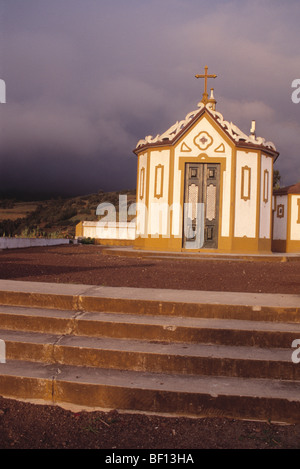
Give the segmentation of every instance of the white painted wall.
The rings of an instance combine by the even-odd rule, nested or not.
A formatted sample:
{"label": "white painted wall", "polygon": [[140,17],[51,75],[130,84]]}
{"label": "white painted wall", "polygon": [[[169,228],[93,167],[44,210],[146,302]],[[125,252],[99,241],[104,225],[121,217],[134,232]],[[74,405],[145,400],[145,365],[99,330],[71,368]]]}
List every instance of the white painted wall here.
{"label": "white painted wall", "polygon": [[[270,239],[271,235],[271,215],[272,193],[272,158],[262,155],[261,160],[261,180],[260,203],[260,217],[259,238],[265,238]],[[265,171],[268,171],[268,185],[264,186]],[[268,199],[268,203],[264,202],[264,197],[265,199],[267,195]],[[266,193],[264,195],[264,187]]]}
{"label": "white painted wall", "polygon": [[[283,195],[281,196],[274,196],[275,200],[275,206],[276,208],[274,212],[273,223],[273,239],[276,240],[286,240],[287,238],[287,223],[288,201],[288,197],[287,195]],[[284,207],[284,214],[283,218],[279,218],[277,215],[277,209],[278,205],[283,205]]]}
{"label": "white painted wall", "polygon": [[[138,178],[137,197],[136,212],[136,235],[138,236],[146,234],[146,228],[147,230],[146,221],[145,202],[146,198],[147,184],[147,151],[139,156],[139,164],[138,169],[139,173]],[[142,185],[141,176],[141,169],[144,168],[144,190],[143,199],[140,198],[141,192],[141,183]]]}
{"label": "white painted wall", "polygon": [[226,170],[223,174],[223,192],[222,197],[223,197],[222,201],[221,236],[224,237],[229,237],[230,231],[230,217],[231,195],[231,166],[232,168],[231,160],[232,162],[231,154],[231,150],[228,145],[228,153],[226,156]]}
{"label": "white painted wall", "polygon": [[83,222],[83,237],[87,238],[106,239],[134,240],[136,236],[136,226],[135,221],[129,222],[100,222],[102,221],[94,222]]}
{"label": "white painted wall", "polygon": [[[256,223],[257,201],[257,173],[258,155],[254,152],[237,151],[236,174],[236,188],[235,211],[235,216],[234,237],[241,237],[256,238]],[[241,198],[242,168],[245,166],[251,168],[251,177],[250,198],[248,201]]]}
{"label": "white painted wall", "polygon": [[0,237],[0,249],[9,249],[24,248],[33,247],[50,246],[61,245],[70,243],[70,239],[57,239],[35,238],[14,238]]}
{"label": "white painted wall", "polygon": [[300,241],[300,223],[298,223],[299,211],[298,200],[300,200],[300,195],[298,194],[296,195],[291,195],[291,223],[290,236],[291,240],[295,240]]}
{"label": "white painted wall", "polygon": [[[149,190],[148,220],[148,233],[153,237],[160,235],[168,237],[170,235],[169,230],[169,207],[168,203],[169,187],[169,176],[170,152],[167,148],[163,150],[152,150],[150,156],[150,167]],[[160,165],[163,165],[163,194],[160,198],[155,197],[155,168]]]}

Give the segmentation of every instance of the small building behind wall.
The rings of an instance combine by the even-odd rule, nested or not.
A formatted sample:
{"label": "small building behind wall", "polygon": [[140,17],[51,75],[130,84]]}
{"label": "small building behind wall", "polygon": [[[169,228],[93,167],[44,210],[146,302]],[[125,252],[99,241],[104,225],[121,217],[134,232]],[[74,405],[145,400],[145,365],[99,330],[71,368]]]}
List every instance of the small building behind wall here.
{"label": "small building behind wall", "polygon": [[273,231],[272,250],[275,252],[279,252],[300,253],[300,182],[297,184],[282,188],[274,191],[273,224]]}

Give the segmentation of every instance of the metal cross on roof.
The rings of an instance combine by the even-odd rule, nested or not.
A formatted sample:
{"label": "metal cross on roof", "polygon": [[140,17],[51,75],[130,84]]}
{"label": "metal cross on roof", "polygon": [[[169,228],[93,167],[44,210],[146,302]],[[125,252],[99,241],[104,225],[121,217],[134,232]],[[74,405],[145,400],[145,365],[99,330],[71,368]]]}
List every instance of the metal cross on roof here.
{"label": "metal cross on roof", "polygon": [[194,76],[197,78],[204,78],[204,91],[202,101],[205,104],[207,104],[208,100],[207,85],[207,79],[210,78],[215,78],[218,76],[213,74],[209,75],[207,72],[208,70],[208,66],[205,66],[205,74],[199,74]]}

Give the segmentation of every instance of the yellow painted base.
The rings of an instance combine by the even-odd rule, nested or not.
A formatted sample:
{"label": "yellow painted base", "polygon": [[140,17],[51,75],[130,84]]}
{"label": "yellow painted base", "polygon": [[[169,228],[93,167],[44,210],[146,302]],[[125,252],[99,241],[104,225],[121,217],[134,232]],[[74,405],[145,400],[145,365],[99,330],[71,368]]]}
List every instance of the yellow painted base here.
{"label": "yellow painted base", "polygon": [[134,248],[141,250],[166,251],[175,252],[225,253],[254,253],[271,254],[271,239],[266,239],[234,238],[232,240],[229,238],[219,238],[219,247],[216,249],[187,249],[182,247],[182,238],[177,238],[149,237],[147,238],[137,238],[134,243]]}
{"label": "yellow painted base", "polygon": [[181,238],[166,238],[162,237],[154,238],[142,238],[140,237],[135,239],[134,247],[137,249],[151,250],[158,251],[181,251],[181,246],[182,242]]}
{"label": "yellow painted base", "polygon": [[81,237],[83,237],[83,222],[81,222],[77,224],[75,228],[75,236],[76,238]]}
{"label": "yellow painted base", "polygon": [[134,240],[130,240],[114,239],[95,239],[95,245],[117,246],[133,246],[134,244]]}
{"label": "yellow painted base", "polygon": [[293,253],[300,253],[300,240],[298,241],[294,241],[288,240],[287,243],[287,247],[286,252]]}

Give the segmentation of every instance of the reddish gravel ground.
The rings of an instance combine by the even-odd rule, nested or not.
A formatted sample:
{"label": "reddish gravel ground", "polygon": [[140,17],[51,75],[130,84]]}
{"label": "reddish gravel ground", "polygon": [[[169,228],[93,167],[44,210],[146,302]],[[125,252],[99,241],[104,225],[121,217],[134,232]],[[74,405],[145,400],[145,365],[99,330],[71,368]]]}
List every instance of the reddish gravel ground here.
{"label": "reddish gravel ground", "polygon": [[[277,425],[272,423],[239,421],[220,418],[190,419],[186,418],[173,418],[113,412],[83,412],[75,413],[58,407],[26,403],[0,398],[0,448],[57,449],[104,449],[104,456],[120,449],[175,450],[201,449],[274,448],[300,448],[300,425]],[[0,279],[46,282],[75,283],[98,285],[158,288],[256,292],[300,294],[300,262],[260,262],[166,259],[133,258],[103,255],[103,247],[88,245],[71,245],[58,247],[0,251]]]}
{"label": "reddish gravel ground", "polygon": [[124,414],[116,411],[106,412],[82,412],[76,413],[52,406],[46,406],[26,403],[0,398],[0,449],[113,449],[117,450],[140,449],[170,449],[174,450],[209,449],[300,449],[300,425],[292,425],[286,426],[257,422],[250,422],[217,418],[193,419],[181,417],[170,418],[150,415],[136,414]]}
{"label": "reddish gravel ground", "polygon": [[164,258],[133,257],[105,255],[101,246],[87,245],[64,245],[50,248],[34,248],[0,251],[0,278],[26,281],[68,283],[95,285],[192,290],[251,292],[300,294],[300,258],[292,262],[264,262],[231,260],[200,260]]}

